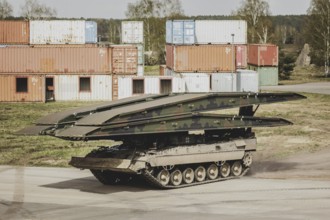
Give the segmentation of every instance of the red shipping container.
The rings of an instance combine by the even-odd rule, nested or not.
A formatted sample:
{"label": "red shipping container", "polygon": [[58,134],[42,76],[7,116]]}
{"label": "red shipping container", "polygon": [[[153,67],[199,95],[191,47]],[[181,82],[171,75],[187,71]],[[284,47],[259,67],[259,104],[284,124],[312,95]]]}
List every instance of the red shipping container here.
{"label": "red shipping container", "polygon": [[278,66],[278,46],[269,44],[250,44],[252,45],[248,45],[248,64],[258,66]]}
{"label": "red shipping container", "polygon": [[247,67],[247,45],[236,45],[236,65],[238,69],[246,69]]}
{"label": "red shipping container", "polygon": [[10,47],[0,48],[0,72],[3,73],[79,73],[111,73],[111,48],[76,47],[67,46],[68,47]]}
{"label": "red shipping container", "polygon": [[166,45],[166,66],[176,72],[198,72],[202,73],[213,72],[233,72],[236,70],[235,57],[235,48],[231,45],[186,45],[182,46],[176,45]]}
{"label": "red shipping container", "polygon": [[29,22],[27,21],[9,21],[4,20],[0,21],[0,44],[29,44],[30,37]]}
{"label": "red shipping container", "polygon": [[138,50],[137,46],[133,45],[112,45],[112,73],[117,74],[135,74],[137,73],[138,55]]}

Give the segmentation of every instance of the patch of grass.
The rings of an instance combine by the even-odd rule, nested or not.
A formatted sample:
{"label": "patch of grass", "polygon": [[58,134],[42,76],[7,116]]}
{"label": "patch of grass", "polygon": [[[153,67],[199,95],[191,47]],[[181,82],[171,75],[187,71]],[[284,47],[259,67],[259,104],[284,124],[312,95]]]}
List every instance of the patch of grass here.
{"label": "patch of grass", "polygon": [[153,66],[145,66],[144,71],[145,71],[145,75],[159,75],[159,70],[160,66],[159,65],[155,65]]}
{"label": "patch of grass", "polygon": [[68,166],[69,159],[74,155],[83,156],[85,155],[94,148],[100,145],[113,145],[114,141],[90,142],[77,142],[67,141],[47,136],[19,136],[14,133],[25,127],[31,125],[39,118],[48,114],[72,108],[95,104],[95,102],[53,102],[51,103],[0,103],[0,164],[5,165],[56,166]]}

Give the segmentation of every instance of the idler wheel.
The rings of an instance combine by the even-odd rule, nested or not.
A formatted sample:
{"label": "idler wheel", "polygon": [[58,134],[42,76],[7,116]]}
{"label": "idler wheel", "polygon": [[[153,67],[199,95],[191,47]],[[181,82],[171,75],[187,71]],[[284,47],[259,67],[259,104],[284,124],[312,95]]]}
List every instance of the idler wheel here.
{"label": "idler wheel", "polygon": [[219,174],[219,172],[218,167],[214,164],[212,164],[208,167],[207,172],[207,178],[211,180],[213,180],[217,178]]}
{"label": "idler wheel", "polygon": [[250,167],[253,161],[252,153],[249,152],[245,154],[243,159],[243,163],[245,167]]}
{"label": "idler wheel", "polygon": [[177,186],[181,184],[183,179],[182,172],[178,169],[177,169],[171,173],[170,177],[170,181],[172,185]]}
{"label": "idler wheel", "polygon": [[202,166],[200,166],[196,168],[194,174],[195,172],[195,178],[197,182],[201,182],[205,180],[206,176],[206,171],[204,167]]}
{"label": "idler wheel", "polygon": [[229,176],[230,174],[230,167],[229,163],[225,162],[227,163],[222,164],[220,168],[220,172],[221,176],[225,178]]}
{"label": "idler wheel", "polygon": [[157,176],[158,181],[164,186],[165,186],[169,183],[170,179],[170,174],[168,170],[163,169],[163,170],[160,171]]}
{"label": "idler wheel", "polygon": [[183,182],[187,184],[189,184],[193,182],[194,180],[194,172],[192,168],[186,168],[183,172]]}
{"label": "idler wheel", "polygon": [[231,171],[234,176],[238,176],[241,175],[242,171],[243,170],[242,165],[240,161],[235,161],[237,162],[234,162],[231,168]]}

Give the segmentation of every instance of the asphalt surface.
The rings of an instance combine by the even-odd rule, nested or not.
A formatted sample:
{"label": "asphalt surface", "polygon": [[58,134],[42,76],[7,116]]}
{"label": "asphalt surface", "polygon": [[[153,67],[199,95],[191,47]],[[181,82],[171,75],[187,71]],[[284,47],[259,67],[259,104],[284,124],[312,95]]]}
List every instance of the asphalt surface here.
{"label": "asphalt surface", "polygon": [[172,190],[158,190],[152,189],[142,184],[138,186],[105,186],[101,184],[87,171],[68,168],[32,168],[0,166],[0,219],[92,219],[172,219],[244,219],[329,219],[330,213],[330,181],[287,179],[265,179],[246,176],[241,178],[198,186]]}
{"label": "asphalt surface", "polygon": [[261,90],[280,91],[300,92],[311,93],[326,94],[330,95],[330,82],[320,82],[316,83],[309,83],[293,85],[289,85],[269,86],[263,86],[262,85]]}

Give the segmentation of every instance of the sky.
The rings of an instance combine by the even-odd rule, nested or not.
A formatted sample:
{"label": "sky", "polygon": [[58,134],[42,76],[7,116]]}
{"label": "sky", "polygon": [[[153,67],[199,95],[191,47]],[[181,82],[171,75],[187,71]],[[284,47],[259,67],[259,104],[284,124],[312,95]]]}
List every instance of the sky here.
{"label": "sky", "polygon": [[[120,19],[125,18],[125,13],[127,8],[127,4],[130,3],[137,2],[137,0],[38,0],[39,2],[55,8],[57,12],[57,17],[68,18],[111,18]],[[230,15],[232,11],[236,10],[242,3],[242,0],[181,0],[185,15],[191,16],[204,15]],[[310,4],[310,0],[265,0],[269,3],[271,14],[274,15],[296,15],[305,14]],[[25,0],[7,0],[13,7],[15,16],[19,16],[22,5],[24,5]]]}

